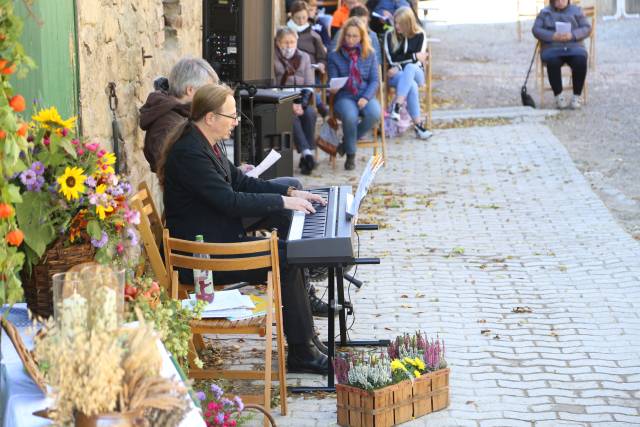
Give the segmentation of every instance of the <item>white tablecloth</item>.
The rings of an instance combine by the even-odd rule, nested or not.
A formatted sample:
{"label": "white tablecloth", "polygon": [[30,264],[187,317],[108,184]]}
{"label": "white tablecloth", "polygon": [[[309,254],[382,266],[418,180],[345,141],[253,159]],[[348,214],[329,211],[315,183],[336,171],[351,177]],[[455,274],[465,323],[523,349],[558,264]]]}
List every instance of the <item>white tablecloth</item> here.
{"label": "white tablecloth", "polygon": [[[47,408],[50,402],[39,389],[27,374],[19,357],[7,335],[3,331],[0,340],[0,422],[3,427],[34,427],[47,426],[51,424],[48,420],[32,415],[34,411]],[[27,348],[32,348],[32,338],[25,333],[26,319],[26,304],[16,304],[13,308],[9,318],[18,328]],[[179,427],[205,427],[205,423],[199,411],[191,401],[191,409],[181,423]],[[169,355],[162,344],[158,341],[159,347],[163,356],[162,376],[179,378],[178,373]],[[5,310],[0,309],[0,314]]]}

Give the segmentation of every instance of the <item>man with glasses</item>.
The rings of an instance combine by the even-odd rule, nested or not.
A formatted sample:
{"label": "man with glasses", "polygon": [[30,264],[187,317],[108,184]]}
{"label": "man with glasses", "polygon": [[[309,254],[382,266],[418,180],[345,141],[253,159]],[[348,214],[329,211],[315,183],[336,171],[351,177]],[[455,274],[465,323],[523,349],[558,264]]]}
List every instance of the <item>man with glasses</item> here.
{"label": "man with glasses", "polygon": [[[207,84],[219,84],[219,79],[216,73],[208,62],[200,58],[184,57],[176,63],[170,72],[168,79],[163,77],[154,80],[154,92],[150,93],[145,104],[140,109],[140,128],[145,131],[144,148],[144,154],[153,173],[157,172],[157,164],[162,154],[165,140],[171,131],[179,124],[189,117],[193,96],[198,89]],[[328,316],[328,305],[316,296],[315,288],[306,280],[312,311],[315,316]],[[296,177],[278,177],[269,181],[302,190],[303,185]],[[244,218],[243,222],[246,229],[257,230],[262,228],[261,218]],[[237,112],[232,115],[217,113],[239,122],[241,118]],[[244,164],[239,167],[245,173],[252,169],[253,165]],[[314,277],[321,276],[324,272],[314,272]],[[309,273],[305,270],[307,277]]]}

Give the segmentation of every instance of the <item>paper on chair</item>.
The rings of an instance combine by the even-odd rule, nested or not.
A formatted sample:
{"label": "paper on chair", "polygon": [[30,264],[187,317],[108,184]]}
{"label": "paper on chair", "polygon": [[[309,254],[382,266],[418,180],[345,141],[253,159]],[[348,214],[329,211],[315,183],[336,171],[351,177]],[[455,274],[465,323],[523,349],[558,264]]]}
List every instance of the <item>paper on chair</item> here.
{"label": "paper on chair", "polygon": [[562,22],[556,21],[555,24],[556,32],[559,33],[563,34],[567,33],[571,33],[571,23],[566,22]]}
{"label": "paper on chair", "polygon": [[273,148],[266,157],[262,161],[262,162],[253,169],[246,173],[246,175],[253,178],[257,178],[265,171],[280,159],[281,155],[276,151]]}
{"label": "paper on chair", "polygon": [[329,84],[330,90],[336,90],[336,91],[342,88],[346,83],[348,79],[348,77],[335,77],[330,80]]}
{"label": "paper on chair", "polygon": [[[213,301],[204,307],[204,312],[210,312],[234,309],[251,309],[255,308],[255,305],[248,296],[241,294],[236,288],[235,290],[221,291],[216,291],[215,296]],[[187,300],[182,300],[183,307],[192,307],[195,303],[195,296],[194,296]]]}

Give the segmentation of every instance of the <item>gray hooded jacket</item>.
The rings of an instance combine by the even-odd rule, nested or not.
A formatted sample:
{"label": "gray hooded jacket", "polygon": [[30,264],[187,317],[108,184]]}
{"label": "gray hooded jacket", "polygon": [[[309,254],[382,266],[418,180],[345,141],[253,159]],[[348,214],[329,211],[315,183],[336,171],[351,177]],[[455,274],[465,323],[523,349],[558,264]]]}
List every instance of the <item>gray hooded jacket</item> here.
{"label": "gray hooded jacket", "polygon": [[[583,13],[581,8],[577,6],[569,4],[565,9],[561,10],[556,9],[552,6],[548,6],[541,10],[535,20],[532,30],[534,36],[541,41],[541,45],[542,51],[551,48],[560,48],[565,50],[584,49],[584,45],[583,40],[589,36],[591,32],[591,25]],[[553,41],[553,36],[555,32],[555,22],[567,22],[571,24],[572,40],[564,42]]]}

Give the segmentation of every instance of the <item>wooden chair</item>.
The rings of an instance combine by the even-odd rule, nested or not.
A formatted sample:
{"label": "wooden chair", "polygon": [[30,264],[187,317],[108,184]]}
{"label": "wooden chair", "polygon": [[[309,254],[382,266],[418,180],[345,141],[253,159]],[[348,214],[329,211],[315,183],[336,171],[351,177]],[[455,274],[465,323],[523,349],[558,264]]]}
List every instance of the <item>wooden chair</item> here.
{"label": "wooden chair", "polygon": [[160,249],[162,241],[163,231],[163,222],[156,207],[147,184],[143,181],[138,187],[139,191],[130,198],[130,202],[133,208],[140,212],[140,223],[137,228],[140,235],[148,258],[155,277],[160,285],[170,292],[169,277],[161,255]]}
{"label": "wooden chair", "polygon": [[545,6],[545,0],[517,0],[517,14],[516,25],[518,41],[522,41],[522,21],[531,20],[535,20],[538,14]]}
{"label": "wooden chair", "polygon": [[[376,125],[374,125],[372,132],[372,137],[369,139],[361,139],[357,141],[357,148],[373,148],[373,155],[378,154],[379,150],[382,154],[384,163],[386,166],[386,140],[384,124],[384,113],[386,109],[384,84],[382,77],[381,68],[378,69],[378,88],[376,92],[376,98],[380,104],[381,112],[380,119]],[[329,120],[338,120],[334,112],[334,107],[335,95],[331,93],[329,100]],[[336,155],[330,155],[330,161],[333,168],[336,168]]]}
{"label": "wooden chair", "polygon": [[[215,378],[264,380],[264,392],[262,397],[248,396],[243,398],[250,403],[258,403],[269,409],[271,400],[271,381],[276,380],[280,385],[281,415],[287,415],[286,373],[285,368],[284,343],[277,234],[274,230],[268,239],[249,242],[233,243],[199,243],[169,237],[169,231],[165,228],[163,236],[165,259],[170,280],[172,297],[177,298],[179,285],[177,268],[208,270],[221,272],[226,271],[268,269],[265,296],[266,304],[265,315],[244,320],[232,321],[225,319],[204,319],[191,322],[191,329],[194,335],[191,348],[189,376],[194,379]],[[219,370],[195,368],[194,358],[197,350],[204,347],[202,334],[235,334],[258,335],[265,338],[265,371],[249,370]],[[276,333],[278,372],[272,374],[272,338],[274,321]],[[213,257],[209,259],[199,258],[188,254],[207,254]],[[226,258],[215,258],[222,255]]]}
{"label": "wooden chair", "polygon": [[[588,6],[582,8],[583,12],[586,17],[591,19],[591,34],[587,37],[589,58],[588,66],[594,70],[595,60],[595,44],[597,17],[597,11],[596,6]],[[545,85],[545,74],[546,64],[541,61],[539,53],[536,57],[536,71],[540,97],[540,106],[543,106],[545,91],[551,91],[550,87]],[[572,88],[571,75],[569,74],[563,74],[563,88]],[[585,80],[583,91],[583,96],[584,104],[587,105],[588,87],[588,80]],[[569,80],[569,84],[564,84],[565,77]],[[538,40],[538,51],[540,51],[541,44]],[[570,67],[563,67],[564,71]]]}

